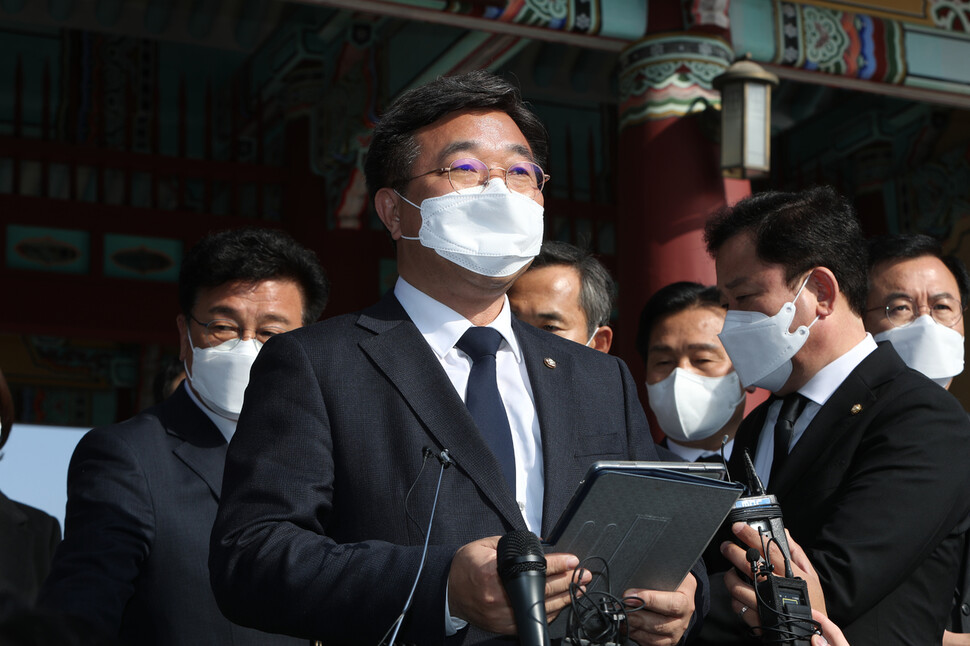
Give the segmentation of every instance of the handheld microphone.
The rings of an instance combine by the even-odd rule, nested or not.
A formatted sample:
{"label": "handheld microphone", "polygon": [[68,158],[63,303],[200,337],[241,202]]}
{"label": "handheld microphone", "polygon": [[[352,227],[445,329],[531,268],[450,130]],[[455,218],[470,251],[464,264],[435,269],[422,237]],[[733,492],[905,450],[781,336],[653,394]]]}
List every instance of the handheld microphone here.
{"label": "handheld microphone", "polygon": [[545,599],[546,562],[540,542],[536,535],[528,531],[518,530],[509,533],[500,538],[497,548],[497,569],[513,608],[519,640],[522,646],[549,646],[550,641],[544,603]]}

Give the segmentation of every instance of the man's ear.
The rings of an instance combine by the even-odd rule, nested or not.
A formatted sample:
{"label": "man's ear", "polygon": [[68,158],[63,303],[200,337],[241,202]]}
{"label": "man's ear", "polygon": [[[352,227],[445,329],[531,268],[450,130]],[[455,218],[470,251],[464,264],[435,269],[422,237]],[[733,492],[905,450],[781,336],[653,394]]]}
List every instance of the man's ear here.
{"label": "man's ear", "polygon": [[840,288],[837,280],[832,271],[824,267],[817,267],[809,279],[808,287],[816,296],[817,302],[816,315],[822,318],[831,315],[834,311],[837,298],[840,292]]}
{"label": "man's ear", "polygon": [[183,313],[176,316],[176,321],[179,332],[180,350],[179,359],[184,362],[191,358],[191,347],[189,344],[187,328],[187,321]]}
{"label": "man's ear", "polygon": [[375,195],[374,202],[375,209],[380,219],[389,232],[393,240],[398,240],[401,236],[401,232],[399,206],[400,199],[393,189],[385,187],[378,190]]}
{"label": "man's ear", "polygon": [[591,341],[590,347],[604,353],[608,353],[612,344],[613,332],[610,327],[605,325],[598,328]]}

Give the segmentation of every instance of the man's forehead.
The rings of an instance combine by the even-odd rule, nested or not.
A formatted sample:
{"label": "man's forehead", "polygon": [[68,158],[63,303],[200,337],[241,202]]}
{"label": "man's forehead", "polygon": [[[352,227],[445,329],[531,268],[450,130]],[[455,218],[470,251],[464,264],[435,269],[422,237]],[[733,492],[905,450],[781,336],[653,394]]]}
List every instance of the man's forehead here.
{"label": "man's forehead", "polygon": [[[482,147],[480,141],[471,139],[457,139],[444,146],[438,153],[438,160],[442,162],[448,160],[461,153],[467,153],[476,154]],[[506,152],[514,154],[526,159],[532,159],[532,153],[528,145],[514,141],[510,141],[502,147]]]}
{"label": "man's forehead", "polygon": [[886,260],[876,264],[871,270],[870,281],[875,286],[886,289],[903,289],[920,290],[931,288],[935,291],[941,289],[955,292],[958,288],[956,278],[948,267],[937,256],[928,255],[915,258],[897,259]]}
{"label": "man's forehead", "polygon": [[278,317],[278,308],[297,303],[302,307],[303,293],[298,281],[285,277],[275,277],[261,280],[232,280],[213,286],[200,286],[196,293],[195,307],[202,307],[207,313],[231,315],[240,313],[242,308],[249,309],[256,308],[256,314],[261,316]]}
{"label": "man's forehead", "polygon": [[[510,115],[502,110],[482,109],[452,111],[415,132],[415,139],[425,152],[436,154],[440,158],[448,157],[463,152],[474,152],[483,148],[503,149],[507,152],[531,159],[532,151],[528,141]],[[429,146],[434,149],[424,150]]]}
{"label": "man's forehead", "polygon": [[509,298],[518,304],[529,301],[536,316],[552,320],[564,320],[568,317],[585,317],[580,300],[580,273],[573,267],[566,265],[548,265],[531,269],[518,279],[509,292]]}

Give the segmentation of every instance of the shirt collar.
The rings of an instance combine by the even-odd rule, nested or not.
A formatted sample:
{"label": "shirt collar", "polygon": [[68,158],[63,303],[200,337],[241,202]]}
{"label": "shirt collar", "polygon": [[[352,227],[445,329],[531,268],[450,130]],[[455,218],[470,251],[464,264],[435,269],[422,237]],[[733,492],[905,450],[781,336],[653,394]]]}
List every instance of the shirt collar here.
{"label": "shirt collar", "polygon": [[[671,452],[688,462],[695,462],[702,457],[713,455],[720,455],[720,451],[713,451],[685,446],[673,441],[668,438],[666,448]],[[729,442],[724,445],[724,452],[725,458],[730,458],[731,450],[733,446],[733,438]]]}
{"label": "shirt collar", "polygon": [[877,349],[877,345],[871,334],[867,333],[862,341],[838,358],[828,364],[816,373],[798,392],[819,405],[823,405],[856,367],[873,351]]}
{"label": "shirt collar", "polygon": [[204,404],[194,392],[187,377],[186,380],[185,389],[189,397],[199,408],[213,423],[224,437],[227,443],[230,441],[236,429],[237,421],[226,418],[213,411]]}
{"label": "shirt collar", "polygon": [[[412,321],[438,357],[442,358],[453,349],[455,345],[472,323],[455,311],[412,286],[403,278],[399,277],[394,288],[394,294]],[[522,360],[521,351],[512,327],[510,310],[507,297],[503,296],[503,307],[496,319],[486,326],[496,329],[501,335],[518,363]]]}

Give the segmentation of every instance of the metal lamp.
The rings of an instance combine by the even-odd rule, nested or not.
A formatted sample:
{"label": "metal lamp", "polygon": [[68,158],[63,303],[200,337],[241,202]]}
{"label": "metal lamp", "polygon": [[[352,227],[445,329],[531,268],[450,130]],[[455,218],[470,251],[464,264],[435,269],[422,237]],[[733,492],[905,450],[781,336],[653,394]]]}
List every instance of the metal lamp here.
{"label": "metal lamp", "polygon": [[747,57],[734,63],[724,72],[712,80],[713,86],[721,92],[721,167],[724,177],[746,179],[767,175],[770,169],[770,140],[771,88],[778,85],[778,78]]}

